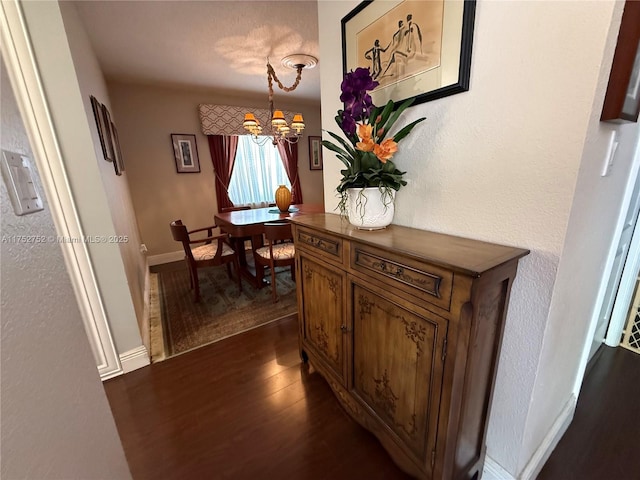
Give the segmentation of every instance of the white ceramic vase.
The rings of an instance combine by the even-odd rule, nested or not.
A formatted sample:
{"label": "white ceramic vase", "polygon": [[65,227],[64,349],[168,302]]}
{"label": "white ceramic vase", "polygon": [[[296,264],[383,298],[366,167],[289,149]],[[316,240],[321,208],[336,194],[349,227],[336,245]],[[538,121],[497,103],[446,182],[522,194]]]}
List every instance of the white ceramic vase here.
{"label": "white ceramic vase", "polygon": [[381,229],[392,223],[394,214],[394,209],[395,191],[391,189],[386,190],[375,187],[369,187],[365,188],[352,188],[347,190],[348,195],[347,202],[347,213],[350,223],[354,226],[360,229],[373,230]]}

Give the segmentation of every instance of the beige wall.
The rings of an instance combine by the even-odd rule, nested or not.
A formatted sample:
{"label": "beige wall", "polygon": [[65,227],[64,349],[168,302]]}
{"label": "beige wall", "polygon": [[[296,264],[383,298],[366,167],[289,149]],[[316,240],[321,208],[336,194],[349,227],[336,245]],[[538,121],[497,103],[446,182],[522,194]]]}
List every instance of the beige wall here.
{"label": "beige wall", "polygon": [[[213,218],[217,211],[213,168],[207,138],[201,131],[197,107],[202,103],[245,106],[265,108],[268,94],[250,100],[209,92],[110,82],[108,86],[114,113],[117,117],[120,140],[127,171],[133,204],[140,229],[142,242],[146,244],[150,255],[159,255],[179,251],[181,247],[170,237],[169,222],[179,218],[192,229],[213,224]],[[278,101],[278,107],[302,112],[307,126],[305,133],[299,144],[299,168],[304,203],[323,203],[322,171],[309,171],[308,144],[308,135],[321,135],[319,104],[294,104]],[[176,173],[171,140],[171,133],[196,134],[201,173]]]}
{"label": "beige wall", "polygon": [[[79,218],[85,235],[111,237],[128,236],[128,243],[86,243],[94,267],[102,301],[119,355],[141,348],[142,342],[138,319],[142,319],[144,304],[143,295],[147,268],[144,257],[139,254],[139,240],[135,218],[128,213],[131,209],[126,176],[116,177],[112,165],[103,160],[89,96],[94,95],[112,111],[103,76],[72,2],[25,2],[24,8],[38,64],[51,110],[70,187],[74,197]],[[56,23],[61,14],[63,24]]]}
{"label": "beige wall", "polygon": [[[109,109],[112,121],[120,128],[118,115],[113,110],[103,75],[83,26],[72,2],[61,2],[60,7],[83,103],[85,115],[93,140],[94,161],[98,168],[103,191],[107,201],[108,209],[115,233],[119,237],[126,237],[127,241],[101,247],[113,250],[120,257],[108,261],[113,274],[107,279],[99,280],[104,296],[108,297],[109,309],[114,311],[116,304],[120,312],[109,317],[120,355],[140,345],[140,337],[143,336],[148,347],[148,329],[145,325],[145,285],[148,270],[145,257],[140,253],[140,237],[129,190],[129,181],[127,172],[120,176],[116,175],[112,163],[104,160],[89,96],[94,96]],[[75,171],[76,185],[85,180],[86,170],[83,164],[87,161],[87,157],[68,157],[69,167]],[[86,192],[79,192],[78,199],[83,206],[92,201],[89,197],[81,197]],[[97,191],[85,185],[87,195],[97,195]],[[130,301],[123,301],[123,295],[129,297]],[[101,245],[89,246],[98,249]],[[124,273],[127,282],[120,276]],[[86,234],[92,234],[90,229]],[[135,329],[137,323],[139,330]]]}
{"label": "beige wall", "polygon": [[8,78],[4,62],[0,62],[1,148],[28,156],[35,175],[35,183],[44,200],[44,210],[23,217],[14,214],[4,182],[0,182],[1,257],[0,284],[2,310],[1,323],[2,338],[0,351],[2,404],[0,477],[4,479],[83,479],[96,478],[125,479],[131,478],[110,410],[98,374],[60,246],[54,242],[32,243],[11,241],[16,235],[53,237],[57,235],[48,201],[44,194],[33,155]]}

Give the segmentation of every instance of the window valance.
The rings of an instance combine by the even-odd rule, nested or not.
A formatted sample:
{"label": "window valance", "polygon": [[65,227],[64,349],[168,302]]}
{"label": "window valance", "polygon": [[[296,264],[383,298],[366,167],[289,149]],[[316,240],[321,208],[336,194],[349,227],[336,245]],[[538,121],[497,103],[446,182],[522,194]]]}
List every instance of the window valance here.
{"label": "window valance", "polygon": [[[271,112],[267,109],[259,109],[251,107],[229,106],[223,105],[201,104],[198,107],[200,117],[202,133],[206,135],[243,135],[248,133],[242,126],[245,113],[252,111],[267,133],[271,118]],[[293,112],[288,111],[284,111],[285,117],[289,120],[293,118]]]}

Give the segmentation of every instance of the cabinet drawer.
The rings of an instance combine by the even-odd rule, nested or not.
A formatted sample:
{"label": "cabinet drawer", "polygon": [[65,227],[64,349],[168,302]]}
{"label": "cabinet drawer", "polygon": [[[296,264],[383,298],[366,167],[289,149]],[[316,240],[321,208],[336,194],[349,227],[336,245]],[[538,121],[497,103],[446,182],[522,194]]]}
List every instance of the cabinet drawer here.
{"label": "cabinet drawer", "polygon": [[330,258],[339,263],[343,263],[343,242],[340,238],[325,233],[307,229],[302,227],[296,227],[295,232],[295,238],[296,248],[301,248],[322,256]]}
{"label": "cabinet drawer", "polygon": [[379,280],[390,285],[399,293],[404,292],[447,310],[450,309],[453,275],[451,271],[417,261],[354,242],[351,246],[350,266],[351,270]]}

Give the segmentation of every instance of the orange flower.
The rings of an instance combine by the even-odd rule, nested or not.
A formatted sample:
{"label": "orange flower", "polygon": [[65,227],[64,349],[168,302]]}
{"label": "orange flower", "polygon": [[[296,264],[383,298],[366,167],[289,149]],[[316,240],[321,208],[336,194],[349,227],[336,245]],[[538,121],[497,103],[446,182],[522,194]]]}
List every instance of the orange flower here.
{"label": "orange flower", "polygon": [[358,127],[358,136],[365,142],[366,142],[372,138],[372,126],[369,124],[359,124]]}
{"label": "orange flower", "polygon": [[385,163],[397,152],[398,148],[397,143],[391,138],[386,140],[385,140],[379,145],[374,145],[373,151],[377,158],[383,163]]}
{"label": "orange flower", "polygon": [[361,150],[359,151],[369,152],[373,151],[375,143],[372,137],[372,126],[368,124],[358,124],[358,135],[361,139],[361,141],[356,143],[356,149]]}
{"label": "orange flower", "polygon": [[373,139],[369,138],[365,139],[363,139],[363,141],[356,143],[356,149],[365,152],[370,152],[374,150],[374,148],[378,146],[374,143]]}

